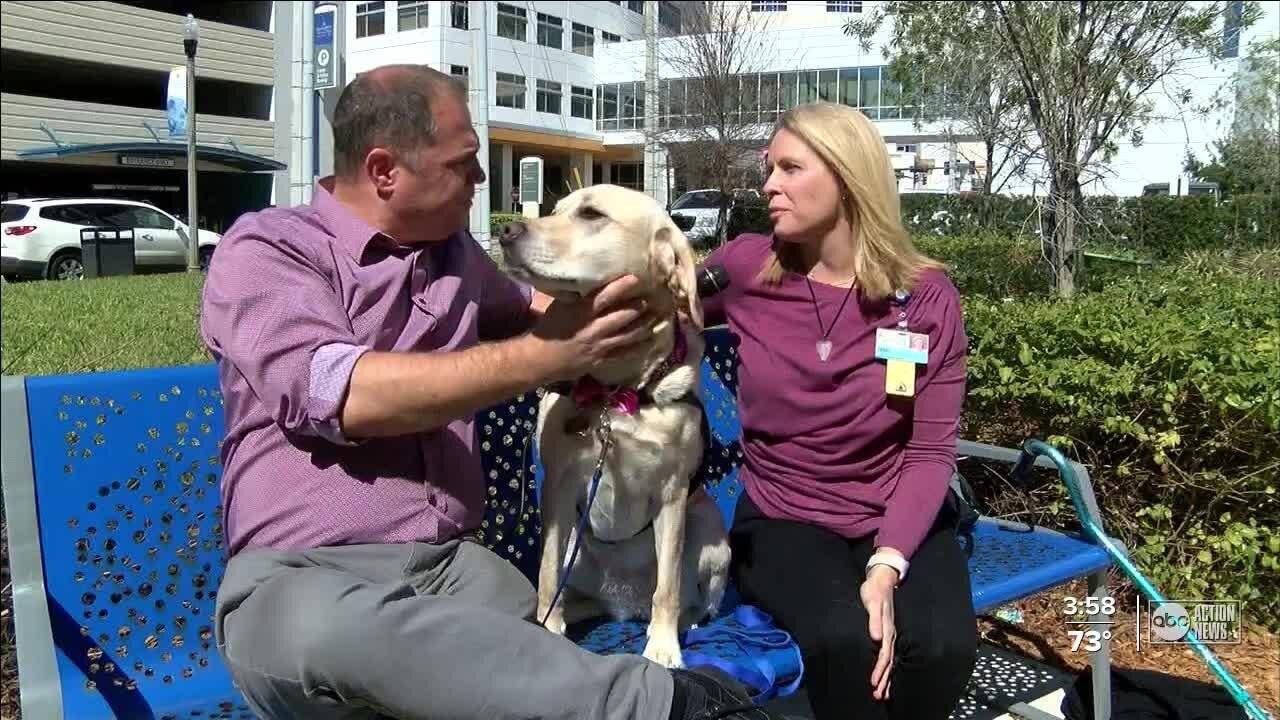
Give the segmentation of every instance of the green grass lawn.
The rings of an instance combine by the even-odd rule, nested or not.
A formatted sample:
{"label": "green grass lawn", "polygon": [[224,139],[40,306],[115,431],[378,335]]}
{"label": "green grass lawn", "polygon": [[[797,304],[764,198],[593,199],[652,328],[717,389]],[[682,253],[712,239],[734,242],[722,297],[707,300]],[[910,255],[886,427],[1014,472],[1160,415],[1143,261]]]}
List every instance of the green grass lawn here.
{"label": "green grass lawn", "polygon": [[54,374],[205,363],[211,360],[198,335],[199,296],[204,274],[175,273],[92,279],[76,282],[39,282],[5,283],[0,294],[1,325],[0,330],[0,361],[4,374]]}

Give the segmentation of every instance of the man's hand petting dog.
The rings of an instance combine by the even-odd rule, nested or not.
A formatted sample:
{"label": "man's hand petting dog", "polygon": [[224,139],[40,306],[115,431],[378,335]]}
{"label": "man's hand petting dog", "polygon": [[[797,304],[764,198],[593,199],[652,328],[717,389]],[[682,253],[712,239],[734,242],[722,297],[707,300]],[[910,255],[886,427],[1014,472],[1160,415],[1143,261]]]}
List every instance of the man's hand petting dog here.
{"label": "man's hand petting dog", "polygon": [[558,298],[552,302],[533,330],[533,335],[545,343],[546,352],[554,369],[552,381],[573,380],[590,373],[604,363],[645,351],[653,343],[647,302],[642,298],[625,299],[639,288],[640,280],[633,275],[624,275],[590,294],[574,299]]}

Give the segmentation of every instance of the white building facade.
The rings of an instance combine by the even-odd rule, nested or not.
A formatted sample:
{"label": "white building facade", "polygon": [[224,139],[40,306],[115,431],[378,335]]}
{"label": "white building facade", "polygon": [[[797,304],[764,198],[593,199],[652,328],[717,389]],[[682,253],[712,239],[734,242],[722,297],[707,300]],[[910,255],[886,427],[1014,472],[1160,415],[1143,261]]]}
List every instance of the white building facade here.
{"label": "white building facade", "polygon": [[[485,162],[489,170],[473,222],[473,233],[484,243],[488,233],[488,211],[514,211],[512,191],[521,157],[538,156],[544,160],[545,207],[577,186],[608,182],[649,190],[663,203],[685,184],[663,170],[663,181],[645,183],[644,148],[646,44],[644,37],[646,4],[668,27],[677,23],[681,3],[554,0],[483,2],[387,0],[383,2],[346,2],[341,5],[340,81],[347,82],[357,73],[390,63],[423,63],[457,76],[468,77],[473,116],[488,141]],[[779,113],[798,103],[829,100],[861,108],[877,125],[899,175],[900,192],[967,192],[979,186],[986,171],[983,145],[974,138],[947,137],[940,127],[917,127],[882,73],[884,37],[875,39],[868,53],[842,31],[847,19],[872,10],[875,0],[745,0],[753,13],[768,14],[768,54],[754,63],[756,71],[743,78],[743,115],[759,122],[761,138]],[[1157,99],[1160,120],[1146,127],[1140,145],[1116,137],[1120,150],[1104,174],[1086,185],[1086,193],[1139,195],[1149,183],[1178,183],[1188,150],[1205,159],[1213,141],[1226,135],[1231,109],[1200,117],[1161,95]],[[1239,59],[1213,65],[1205,61],[1189,62],[1181,76],[1201,102],[1233,78]],[[680,123],[680,73],[659,63],[659,124]],[[1265,19],[1239,39],[1241,57],[1251,41],[1276,34],[1277,3],[1267,3]],[[1044,183],[1034,178],[1005,185],[1005,193],[1044,193]],[[323,117],[314,132],[321,146],[317,175],[329,164]],[[340,89],[325,91],[323,103],[330,108]]]}

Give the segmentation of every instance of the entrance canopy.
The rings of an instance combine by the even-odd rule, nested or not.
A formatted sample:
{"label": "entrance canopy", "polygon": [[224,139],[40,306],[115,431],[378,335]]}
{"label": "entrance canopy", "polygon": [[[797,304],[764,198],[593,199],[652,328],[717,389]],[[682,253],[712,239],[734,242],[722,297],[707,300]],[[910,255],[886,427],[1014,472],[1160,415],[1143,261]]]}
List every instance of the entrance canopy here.
{"label": "entrance canopy", "polygon": [[[45,160],[96,157],[123,166],[154,168],[178,168],[177,160],[185,160],[187,152],[186,142],[147,142],[139,141],[101,144],[57,145],[19,151],[15,154],[23,160]],[[246,172],[284,170],[288,165],[269,158],[222,147],[203,145],[197,145],[196,150],[197,159],[216,163]]]}

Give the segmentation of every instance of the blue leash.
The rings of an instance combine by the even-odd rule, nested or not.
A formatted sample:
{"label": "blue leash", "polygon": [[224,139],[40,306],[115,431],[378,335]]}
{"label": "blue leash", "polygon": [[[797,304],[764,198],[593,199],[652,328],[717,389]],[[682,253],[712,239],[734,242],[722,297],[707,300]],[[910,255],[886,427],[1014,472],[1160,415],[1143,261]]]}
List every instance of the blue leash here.
{"label": "blue leash", "polygon": [[[776,697],[786,697],[796,692],[804,678],[804,663],[798,647],[794,645],[790,635],[774,625],[772,617],[757,608],[747,605],[739,605],[734,610],[732,618],[743,627],[737,628],[722,624],[713,624],[692,629],[687,632],[682,645],[716,642],[731,642],[743,651],[754,667],[732,662],[711,654],[690,650],[682,651],[686,666],[710,665],[720,669],[751,688],[761,688],[760,692],[753,694],[751,699],[755,704],[760,705]],[[798,670],[794,678],[785,687],[777,688],[777,673],[773,665],[765,659],[764,653],[788,649],[795,652]]]}
{"label": "blue leash", "polygon": [[539,624],[544,627],[566,586],[581,545],[583,536],[589,517],[589,513],[602,477],[605,460],[612,443],[611,425],[608,408],[604,407],[601,414],[601,430],[603,434],[601,451],[596,464],[588,492],[587,504],[580,517],[576,527],[573,547],[566,566],[560,574],[560,580],[545,615]]}

